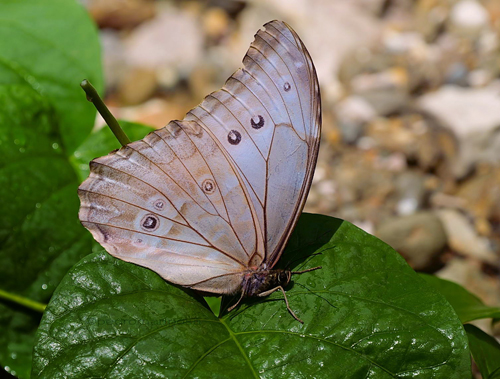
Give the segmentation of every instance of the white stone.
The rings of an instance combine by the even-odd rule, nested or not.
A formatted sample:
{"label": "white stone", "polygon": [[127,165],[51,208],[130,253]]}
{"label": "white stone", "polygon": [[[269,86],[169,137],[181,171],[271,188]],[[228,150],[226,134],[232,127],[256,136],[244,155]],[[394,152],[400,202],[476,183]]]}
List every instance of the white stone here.
{"label": "white stone", "polygon": [[339,102],[336,107],[337,115],[340,120],[346,122],[354,122],[363,123],[367,122],[371,120],[376,116],[376,112],[369,102],[360,96],[353,95]]}
{"label": "white stone", "polygon": [[448,236],[448,244],[454,251],[460,254],[478,259],[491,264],[498,264],[498,258],[493,251],[487,238],[479,236],[465,215],[456,210],[450,209],[444,209],[437,212],[438,216],[442,222]]}
{"label": "white stone", "polygon": [[453,24],[457,26],[469,29],[475,29],[480,28],[486,25],[489,21],[489,16],[487,11],[478,1],[472,0],[461,0],[454,5],[451,11],[450,18]]}
{"label": "white stone", "polygon": [[127,64],[131,66],[152,69],[163,69],[167,66],[172,67],[178,71],[179,75],[187,75],[202,57],[203,53],[203,34],[199,21],[195,15],[187,11],[178,8],[165,6],[159,16],[138,26],[134,31],[125,41]]}
{"label": "white stone", "polygon": [[418,199],[414,198],[402,198],[397,204],[397,210],[398,214],[403,216],[408,215],[414,214],[418,208],[419,202],[418,204]]}
{"label": "white stone", "polygon": [[122,64],[125,58],[124,47],[118,32],[108,29],[104,29],[100,31],[100,39],[103,56],[103,61],[104,77],[106,81],[106,88],[112,87],[117,85],[122,77],[126,74],[126,67]]}
{"label": "white stone", "polygon": [[450,85],[444,86],[435,92],[426,94],[419,99],[418,103],[423,110],[436,117],[443,125],[451,130],[458,139],[460,144],[460,155],[454,170],[456,175],[460,176],[466,173],[472,164],[478,161],[484,161],[496,164],[500,162],[499,148],[500,138],[498,131],[500,124],[500,81],[496,81],[483,88],[466,88]]}
{"label": "white stone", "polygon": [[458,137],[467,137],[470,133],[487,132],[500,125],[500,82],[485,88],[472,89],[449,85],[443,87],[437,91],[425,95],[418,100],[422,107],[446,123]]}

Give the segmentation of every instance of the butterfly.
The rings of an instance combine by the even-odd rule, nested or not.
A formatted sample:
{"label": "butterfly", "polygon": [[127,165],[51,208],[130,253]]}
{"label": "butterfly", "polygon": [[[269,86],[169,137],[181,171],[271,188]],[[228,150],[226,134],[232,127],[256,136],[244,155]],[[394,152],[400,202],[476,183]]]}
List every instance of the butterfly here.
{"label": "butterfly", "polygon": [[229,311],[247,296],[266,296],[277,290],[282,290],[288,311],[301,323],[290,307],[283,287],[289,283],[291,275],[311,271],[318,268],[297,272],[273,268],[279,259],[302,210],[311,184],[319,149],[321,122],[321,101],[317,75],[308,51],[294,30],[284,22],[274,20],[266,24],[256,34],[243,60],[244,67],[237,70],[226,82],[222,89],[210,94],[181,121],[171,121],[167,126],[90,163],[90,175],[79,187],[80,206],[79,219],[111,256],[152,269],[167,281],[205,293],[225,295],[240,294],[239,300]]}

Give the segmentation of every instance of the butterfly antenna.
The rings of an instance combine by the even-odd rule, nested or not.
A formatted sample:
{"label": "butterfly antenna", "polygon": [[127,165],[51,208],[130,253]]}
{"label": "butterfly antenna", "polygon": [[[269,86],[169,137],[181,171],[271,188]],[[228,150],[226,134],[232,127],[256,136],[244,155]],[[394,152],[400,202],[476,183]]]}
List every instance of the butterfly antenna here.
{"label": "butterfly antenna", "polygon": [[79,84],[85,92],[87,97],[87,100],[93,103],[96,109],[106,122],[109,127],[122,146],[124,146],[131,142],[128,137],[120,126],[116,119],[111,113],[99,95],[96,90],[89,81],[85,79]]}
{"label": "butterfly antenna", "polygon": [[[287,269],[295,262],[304,258],[304,256],[300,257],[299,257],[293,260],[286,265]],[[323,253],[321,252],[317,253],[315,253],[305,257],[307,258],[308,259],[315,256],[320,255]]]}
{"label": "butterfly antenna", "polygon": [[291,271],[291,274],[300,274],[312,271],[317,270],[322,268],[322,266],[316,266],[318,267],[310,268],[305,270],[299,271]]}

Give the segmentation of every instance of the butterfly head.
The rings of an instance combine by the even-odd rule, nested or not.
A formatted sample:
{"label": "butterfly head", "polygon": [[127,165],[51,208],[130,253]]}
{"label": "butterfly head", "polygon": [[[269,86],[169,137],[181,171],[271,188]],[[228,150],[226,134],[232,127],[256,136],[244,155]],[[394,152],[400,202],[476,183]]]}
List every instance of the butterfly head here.
{"label": "butterfly head", "polygon": [[278,281],[279,285],[284,286],[288,285],[291,279],[291,271],[289,270],[279,270],[278,273]]}

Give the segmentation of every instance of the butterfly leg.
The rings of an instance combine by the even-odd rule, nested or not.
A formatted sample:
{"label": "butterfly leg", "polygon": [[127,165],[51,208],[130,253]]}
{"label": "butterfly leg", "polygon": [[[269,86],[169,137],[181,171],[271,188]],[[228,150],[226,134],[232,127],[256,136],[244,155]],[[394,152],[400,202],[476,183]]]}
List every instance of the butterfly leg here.
{"label": "butterfly leg", "polygon": [[241,293],[241,295],[239,299],[235,304],[228,308],[228,312],[232,311],[241,301],[243,298],[245,293],[246,292],[242,290]]}
{"label": "butterfly leg", "polygon": [[288,310],[293,317],[298,321],[303,324],[304,322],[299,318],[294,313],[289,306],[289,303],[285,292],[281,285],[279,286],[264,292],[258,294],[257,296],[262,297],[268,296],[269,295],[277,290],[281,290],[282,294],[283,292],[285,302]]}

